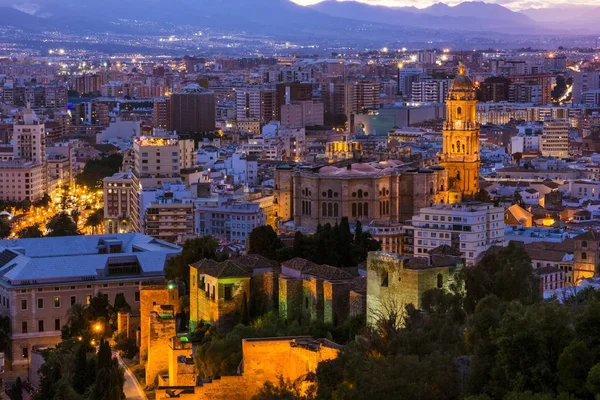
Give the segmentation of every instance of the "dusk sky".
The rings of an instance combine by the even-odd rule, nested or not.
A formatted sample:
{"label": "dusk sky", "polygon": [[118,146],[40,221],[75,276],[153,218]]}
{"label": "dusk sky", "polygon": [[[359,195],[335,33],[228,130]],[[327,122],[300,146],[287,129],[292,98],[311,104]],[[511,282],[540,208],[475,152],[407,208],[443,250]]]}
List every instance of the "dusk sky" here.
{"label": "dusk sky", "polygon": [[[571,7],[575,5],[581,5],[596,6],[600,7],[599,0],[576,0],[569,2],[562,0],[527,0],[523,1],[515,0],[488,0],[485,2],[499,4],[516,11],[529,8],[545,8],[555,6],[560,6]],[[419,8],[423,8],[439,2],[442,2],[451,5],[459,4],[463,0],[362,0],[362,2],[370,4],[394,6],[414,6]],[[299,4],[305,5],[318,3],[321,0],[291,0]]]}

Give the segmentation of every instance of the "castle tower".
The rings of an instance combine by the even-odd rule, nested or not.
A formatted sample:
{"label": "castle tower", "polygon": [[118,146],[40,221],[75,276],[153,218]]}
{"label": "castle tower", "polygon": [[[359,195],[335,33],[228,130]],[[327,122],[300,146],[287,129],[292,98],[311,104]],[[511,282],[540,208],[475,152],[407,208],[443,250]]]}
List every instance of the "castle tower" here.
{"label": "castle tower", "polygon": [[449,202],[453,203],[461,201],[463,197],[471,197],[479,191],[479,173],[480,161],[479,144],[480,136],[479,125],[476,120],[476,95],[475,88],[470,78],[465,75],[465,66],[461,63],[459,69],[459,73],[452,83],[446,101],[446,118],[443,129],[443,149],[440,155],[441,165],[447,169],[449,182],[450,195]]}

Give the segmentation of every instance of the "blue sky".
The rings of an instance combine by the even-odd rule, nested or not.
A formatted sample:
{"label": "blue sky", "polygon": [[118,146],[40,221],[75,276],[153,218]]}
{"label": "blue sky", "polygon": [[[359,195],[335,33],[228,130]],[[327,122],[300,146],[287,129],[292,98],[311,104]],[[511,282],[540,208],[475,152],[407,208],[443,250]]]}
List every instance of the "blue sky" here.
{"label": "blue sky", "polygon": [[[600,7],[600,0],[574,0],[568,2],[564,0],[486,0],[486,2],[500,4],[515,11],[530,8],[545,8],[555,6],[560,6],[571,7],[575,5],[581,5],[596,6]],[[381,5],[396,6],[414,6],[419,8],[423,8],[431,5],[435,3],[442,2],[451,5],[455,5],[462,2],[462,0],[359,0],[365,3]],[[305,5],[317,3],[321,0],[291,0],[299,4]]]}

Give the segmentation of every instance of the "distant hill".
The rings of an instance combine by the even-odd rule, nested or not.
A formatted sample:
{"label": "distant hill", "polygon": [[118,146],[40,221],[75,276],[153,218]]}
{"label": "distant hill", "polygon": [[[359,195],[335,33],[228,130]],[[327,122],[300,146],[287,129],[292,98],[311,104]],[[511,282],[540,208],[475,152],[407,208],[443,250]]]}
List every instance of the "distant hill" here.
{"label": "distant hill", "polygon": [[313,9],[335,17],[354,18],[375,22],[398,25],[411,26],[433,29],[444,29],[478,31],[496,31],[513,33],[535,31],[538,25],[524,14],[517,13],[499,5],[477,2],[465,2],[453,7],[442,3],[438,3],[426,8],[420,9],[413,7],[390,7],[369,5],[361,2],[353,1],[326,0],[310,7]]}

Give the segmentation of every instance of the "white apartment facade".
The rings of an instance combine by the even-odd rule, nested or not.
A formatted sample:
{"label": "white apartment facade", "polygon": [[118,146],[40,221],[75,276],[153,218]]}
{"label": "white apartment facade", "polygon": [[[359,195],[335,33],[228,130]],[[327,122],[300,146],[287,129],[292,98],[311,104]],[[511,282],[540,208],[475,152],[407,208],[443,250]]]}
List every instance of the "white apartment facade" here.
{"label": "white apartment facade", "polygon": [[412,224],[414,228],[414,256],[421,257],[427,257],[427,252],[441,245],[447,245],[459,249],[467,265],[475,265],[482,254],[492,246],[497,245],[503,245],[504,239],[504,209],[500,207],[494,207],[492,203],[472,202],[467,203],[445,204],[435,205],[431,207],[423,208],[412,219]]}

